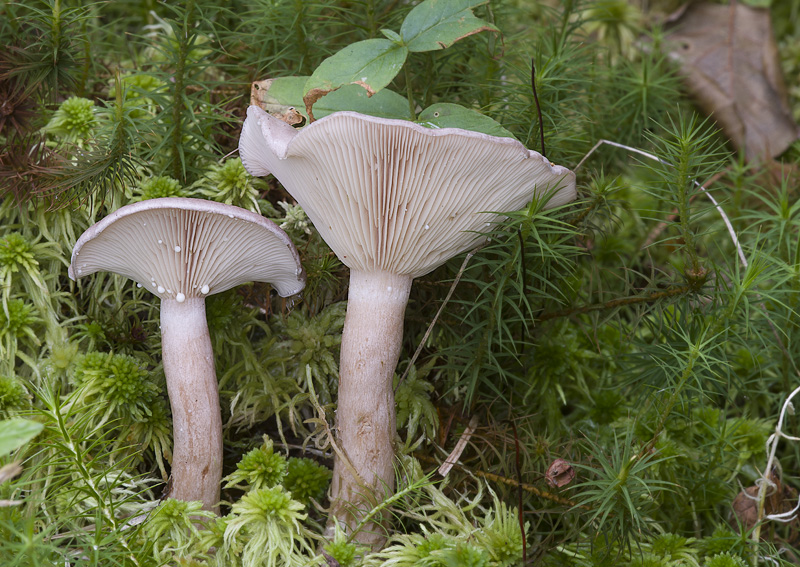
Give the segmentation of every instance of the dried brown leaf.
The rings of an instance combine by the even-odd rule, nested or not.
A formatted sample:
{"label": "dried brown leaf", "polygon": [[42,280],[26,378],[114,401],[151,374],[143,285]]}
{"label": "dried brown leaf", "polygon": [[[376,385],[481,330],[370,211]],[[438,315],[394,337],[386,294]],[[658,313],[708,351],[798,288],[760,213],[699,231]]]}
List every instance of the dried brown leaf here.
{"label": "dried brown leaf", "polygon": [[321,551],[321,552],[326,562],[329,567],[341,567],[340,563],[332,556],[324,550]]}
{"label": "dried brown leaf", "polygon": [[[785,513],[793,509],[796,504],[798,496],[797,490],[781,482],[778,474],[774,470],[770,475],[770,481],[774,484],[774,488],[770,489],[765,497],[764,512],[765,516]],[[758,520],[758,500],[759,486],[750,486],[740,492],[732,502],[732,507],[736,520],[749,531],[755,526]]]}
{"label": "dried brown leaf", "polygon": [[776,43],[773,36],[769,11],[734,2],[729,6],[701,3],[690,4],[675,21],[666,43],[669,55],[680,63],[682,74],[701,108],[717,122],[737,149],[743,149],[748,160],[767,160],[784,152],[800,133],[791,113],[787,91],[782,77]]}
{"label": "dried brown leaf", "polygon": [[576,473],[573,467],[566,461],[564,459],[558,458],[551,463],[547,470],[545,475],[546,481],[551,487],[560,488],[567,485],[575,479]]}

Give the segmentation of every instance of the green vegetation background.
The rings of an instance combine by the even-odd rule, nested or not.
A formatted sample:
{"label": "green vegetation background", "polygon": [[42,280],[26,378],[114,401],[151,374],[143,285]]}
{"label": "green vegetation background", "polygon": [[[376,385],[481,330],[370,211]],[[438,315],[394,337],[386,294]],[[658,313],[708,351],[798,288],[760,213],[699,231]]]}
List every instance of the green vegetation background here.
{"label": "green vegetation background", "polygon": [[[419,358],[398,389],[399,496],[386,504],[395,518],[388,548],[366,558],[340,534],[317,557],[331,460],[323,420],[334,415],[339,340],[345,311],[347,273],[277,181],[250,178],[234,154],[252,80],[311,73],[325,58],[354,41],[379,37],[381,28],[397,29],[412,5],[391,0],[324,2],[270,0],[168,3],[127,0],[92,3],[50,0],[0,4],[0,280],[0,419],[29,418],[44,426],[38,437],[16,450],[0,450],[0,558],[2,565],[412,565],[694,565],[796,564],[796,522],[767,521],[753,533],[759,501],[735,496],[765,474],[767,440],[790,393],[799,385],[800,209],[795,171],[800,155],[798,142],[782,156],[782,164],[746,164],[709,122],[698,116],[663,48],[659,17],[675,8],[668,2],[498,0],[474,10],[503,32],[475,34],[446,50],[409,55],[406,71],[389,86],[425,107],[437,102],[457,103],[493,117],[531,149],[542,149],[530,73],[533,59],[548,159],[571,168],[602,138],[654,153],[670,166],[609,146],[600,147],[578,170],[579,201],[545,214],[535,204],[510,216],[469,264]],[[101,273],[76,284],[66,277],[71,247],[84,228],[129,201],[175,195],[213,199],[255,210],[280,223],[297,244],[310,280],[301,298],[285,303],[262,285],[245,286],[209,299],[207,307],[221,392],[226,450],[223,517],[201,522],[197,505],[170,501],[157,505],[169,472],[171,425],[161,366],[157,303],[125,278]],[[399,371],[403,373],[461,266],[461,257],[413,284]],[[770,7],[796,115],[800,114],[800,1],[786,0]],[[790,511],[797,502],[800,443],[783,439],[777,447],[772,489],[760,516]],[[446,483],[433,474],[475,415],[478,429]],[[577,477],[559,489],[546,483],[548,467],[558,458],[569,462]],[[723,218],[694,181],[706,184],[730,219],[748,265],[742,262]],[[798,423],[791,410],[782,427],[791,436]]]}

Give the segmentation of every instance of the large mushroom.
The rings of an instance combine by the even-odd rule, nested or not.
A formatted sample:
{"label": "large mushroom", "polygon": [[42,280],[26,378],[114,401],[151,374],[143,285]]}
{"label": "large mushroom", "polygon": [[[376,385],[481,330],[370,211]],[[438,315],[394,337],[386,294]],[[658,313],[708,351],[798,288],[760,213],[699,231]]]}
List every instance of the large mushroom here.
{"label": "large mushroom", "polygon": [[[401,347],[404,312],[413,278],[426,274],[454,256],[476,245],[476,239],[503,216],[488,211],[517,211],[535,197],[549,196],[548,206],[553,207],[575,199],[575,174],[512,140],[459,129],[430,129],[406,121],[377,118],[352,112],[334,113],[298,130],[251,105],[242,132],[239,149],[244,167],[255,176],[273,174],[302,206],[325,241],[351,271],[346,319],[342,338],[336,423],[340,446],[349,463],[336,456],[334,469],[331,516],[352,529],[363,517],[363,511],[394,488],[393,441],[396,431],[392,382]],[[373,525],[356,536],[362,542],[378,547],[385,536]]]}
{"label": "large mushroom", "polygon": [[131,278],[161,299],[162,358],[172,412],[174,441],[171,498],[202,501],[205,509],[213,510],[218,506],[222,464],[222,427],[214,360],[205,313],[205,298],[249,281],[269,282],[283,298],[300,292],[305,284],[305,275],[296,249],[286,234],[267,218],[237,207],[198,199],[180,198],[161,198],[139,202],[122,207],[86,230],[76,242],[68,275],[74,280],[98,271],[108,271]]}

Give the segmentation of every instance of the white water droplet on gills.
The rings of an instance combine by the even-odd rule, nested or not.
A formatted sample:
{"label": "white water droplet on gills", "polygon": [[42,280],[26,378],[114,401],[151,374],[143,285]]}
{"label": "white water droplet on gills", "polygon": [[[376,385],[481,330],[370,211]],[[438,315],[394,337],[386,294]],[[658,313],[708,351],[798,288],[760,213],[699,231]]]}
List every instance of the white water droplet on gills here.
{"label": "white water droplet on gills", "polygon": [[201,289],[201,293],[204,294],[204,295],[209,293],[210,289],[208,285],[203,285]]}
{"label": "white water droplet on gills", "polygon": [[178,293],[176,296],[176,300],[179,304],[180,303],[184,302],[186,298],[184,294],[182,293]]}
{"label": "white water droplet on gills", "polygon": [[181,247],[176,245],[174,248],[174,250],[176,253],[181,251]]}
{"label": "white water droplet on gills", "polygon": [[157,288],[158,293],[163,293],[165,292],[165,288],[164,287],[159,285]]}

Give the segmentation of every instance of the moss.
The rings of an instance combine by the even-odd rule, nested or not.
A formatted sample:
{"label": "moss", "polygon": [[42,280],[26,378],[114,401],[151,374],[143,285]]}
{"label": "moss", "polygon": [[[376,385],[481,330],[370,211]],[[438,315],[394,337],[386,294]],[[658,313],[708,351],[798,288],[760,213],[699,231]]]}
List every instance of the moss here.
{"label": "moss", "polygon": [[302,511],[304,506],[291,498],[290,494],[281,486],[251,490],[232,506],[231,518],[227,523],[224,536],[223,554],[241,548],[241,560],[243,567],[295,567],[308,562],[311,554],[311,548],[299,523],[307,517]]}
{"label": "moss", "polygon": [[132,202],[157,198],[174,197],[187,197],[189,192],[182,188],[179,181],[168,176],[155,176],[146,179],[140,183],[134,192]]}
{"label": "moss", "polygon": [[229,158],[220,165],[215,164],[210,166],[204,175],[196,182],[191,187],[194,196],[207,198],[221,203],[232,204],[256,212],[260,212],[258,201],[261,189],[265,189],[264,182],[251,176],[245,169],[240,158]]}
{"label": "moss", "polygon": [[29,269],[37,267],[38,263],[33,252],[33,247],[29,241],[19,232],[11,232],[0,239],[0,265],[7,271],[13,273],[17,272],[24,268]]}
{"label": "moss", "polygon": [[22,383],[14,377],[0,375],[0,419],[12,417],[23,411],[28,410],[31,406],[30,396]]}
{"label": "moss", "polygon": [[722,552],[724,553],[717,554],[706,560],[704,567],[745,567],[748,565],[746,561],[738,555],[734,555],[728,552]]}
{"label": "moss", "polygon": [[265,436],[263,445],[250,451],[244,455],[238,464],[236,470],[225,478],[226,482],[225,487],[227,488],[238,485],[246,487],[251,490],[276,486],[283,482],[287,474],[287,461],[283,456],[274,452],[272,441]]}
{"label": "moss", "polygon": [[293,458],[289,458],[286,477],[282,482],[293,498],[301,502],[306,503],[311,499],[319,500],[323,498],[327,490],[333,472],[326,467],[308,458]]}
{"label": "moss", "polygon": [[74,374],[74,383],[80,390],[80,397],[76,404],[87,409],[93,404],[98,404],[100,408],[99,414],[103,416],[99,421],[103,423],[113,416],[128,424],[138,421],[143,421],[153,415],[151,408],[161,391],[150,372],[144,368],[139,360],[127,355],[97,352],[90,352],[79,358]]}
{"label": "moss", "polygon": [[96,126],[95,109],[93,101],[76,96],[72,96],[63,102],[45,127],[47,132],[65,141],[82,144],[88,140]]}

